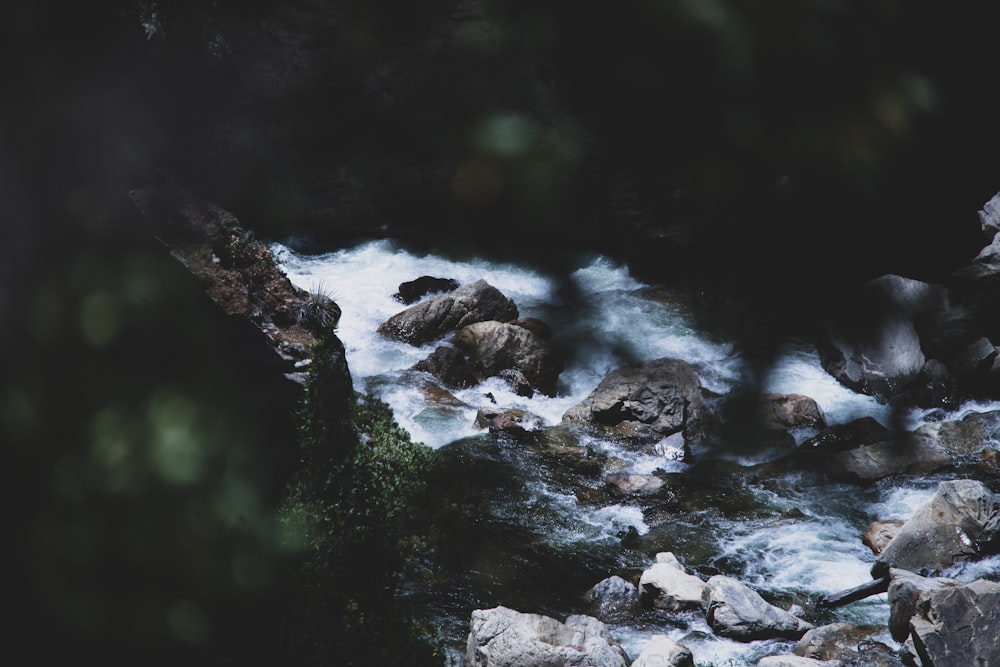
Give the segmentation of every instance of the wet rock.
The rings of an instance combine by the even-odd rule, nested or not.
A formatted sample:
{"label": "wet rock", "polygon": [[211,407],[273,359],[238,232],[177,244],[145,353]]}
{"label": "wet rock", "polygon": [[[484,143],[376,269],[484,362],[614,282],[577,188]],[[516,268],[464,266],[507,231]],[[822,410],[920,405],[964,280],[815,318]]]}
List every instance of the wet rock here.
{"label": "wet rock", "polygon": [[754,590],[734,579],[721,575],[715,575],[706,582],[702,597],[702,604],[706,612],[706,620],[716,635],[745,642],[761,639],[779,638],[798,639],[814,626],[791,613],[768,603]]}
{"label": "wet rock", "polygon": [[596,618],[584,615],[570,615],[564,623],[550,617],[537,614],[523,613],[501,606],[472,612],[465,659],[467,667],[505,667],[541,665],[589,665],[593,667],[628,667],[628,658],[623,649],[611,636],[605,624]]}
{"label": "wet rock", "polygon": [[413,366],[414,370],[427,372],[434,376],[447,386],[455,388],[463,388],[475,385],[477,381],[475,373],[467,361],[464,355],[453,347],[441,345],[437,347],[430,355]]}
{"label": "wet rock", "polygon": [[661,491],[666,484],[664,478],[655,475],[618,472],[605,475],[605,486],[612,494],[622,496],[638,496],[653,495]]}
{"label": "wet rock", "polygon": [[820,626],[808,631],[799,641],[794,650],[795,655],[821,661],[837,660],[847,665],[859,664],[872,665],[870,662],[858,663],[862,643],[866,652],[871,653],[875,647],[870,645],[874,643],[874,639],[885,632],[885,627],[869,626],[858,626],[848,623],[839,622]]}
{"label": "wet rock", "polygon": [[816,401],[810,397],[798,394],[787,394],[767,393],[762,396],[761,415],[765,421],[785,427],[801,427],[805,426],[822,428],[826,426],[825,416]]}
{"label": "wet rock", "polygon": [[895,536],[904,524],[903,520],[889,520],[885,521],[876,521],[871,523],[862,537],[862,542],[871,549],[876,556],[880,554],[885,547]]}
{"label": "wet rock", "polygon": [[819,465],[833,478],[846,481],[868,483],[893,475],[902,474],[921,474],[943,469],[953,464],[953,458],[936,439],[918,433],[895,435],[871,417],[865,417],[846,424],[832,426],[802,444],[798,451],[798,458],[807,464],[810,460]]}
{"label": "wet rock", "polygon": [[514,319],[519,315],[515,303],[483,279],[460,287],[449,294],[438,296],[420,303],[392,316],[378,327],[378,332],[388,337],[418,346],[443,337],[447,334],[473,323],[492,320],[507,321]]}
{"label": "wet rock", "polygon": [[947,288],[893,275],[886,275],[868,282],[850,302],[850,306],[832,314],[828,320],[825,337],[818,346],[822,366],[841,383],[854,390],[886,400],[901,392],[916,380],[926,361],[915,321],[948,308]]}
{"label": "wet rock", "polygon": [[591,604],[594,615],[604,622],[614,622],[628,619],[636,610],[638,598],[636,585],[616,575],[604,579],[586,592],[584,599]]}
{"label": "wet rock", "polygon": [[997,552],[1000,547],[1000,505],[992,492],[983,483],[973,480],[955,480],[940,483],[934,496],[909,519],[878,556],[872,568],[873,577],[880,578],[886,575],[891,567],[914,571],[936,571],[960,561],[974,559]]}
{"label": "wet rock", "polygon": [[679,359],[663,358],[624,367],[611,372],[585,400],[565,412],[562,423],[583,424],[612,436],[632,437],[650,441],[658,441],[679,432],[683,434],[685,445],[704,440],[708,418],[702,397],[700,381],[690,364]]}
{"label": "wet rock", "polygon": [[497,321],[485,321],[471,324],[460,329],[454,337],[454,346],[466,356],[470,365],[481,378],[497,376],[512,369],[524,376],[530,385],[547,395],[554,395],[556,383],[563,367],[561,359],[549,343],[525,328]]}
{"label": "wet rock", "polygon": [[636,660],[632,663],[631,667],[694,667],[694,659],[691,650],[682,644],[670,639],[665,635],[657,634],[652,636]]}
{"label": "wet rock", "polygon": [[477,412],[475,420],[476,425],[482,428],[487,428],[493,433],[505,433],[522,437],[537,431],[543,426],[544,420],[540,417],[522,409],[514,408],[498,408],[492,406],[480,408]]}
{"label": "wet rock", "polygon": [[671,552],[662,552],[657,554],[655,563],[643,572],[639,581],[639,600],[643,607],[652,607],[669,611],[679,611],[699,608],[702,604],[702,597],[706,584],[698,577],[687,573],[682,565]]}
{"label": "wet rock", "polygon": [[455,279],[434,277],[425,275],[413,280],[401,283],[398,288],[398,292],[392,295],[394,299],[407,305],[413,304],[429,294],[445,292],[451,292],[461,286]]}

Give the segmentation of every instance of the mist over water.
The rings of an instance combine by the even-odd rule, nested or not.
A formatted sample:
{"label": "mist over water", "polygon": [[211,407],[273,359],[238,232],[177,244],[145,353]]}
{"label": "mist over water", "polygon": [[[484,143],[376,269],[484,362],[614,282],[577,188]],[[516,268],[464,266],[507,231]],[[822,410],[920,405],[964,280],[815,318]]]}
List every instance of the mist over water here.
{"label": "mist over water", "polygon": [[[343,309],[337,332],[344,343],[356,390],[377,395],[391,405],[399,422],[415,439],[435,449],[483,435],[474,422],[477,409],[490,404],[521,408],[539,416],[544,427],[558,424],[564,412],[587,396],[607,374],[626,363],[673,356],[692,363],[706,389],[719,395],[738,389],[748,376],[735,345],[696,327],[689,296],[635,280],[625,267],[597,254],[559,258],[557,273],[542,267],[493,261],[479,257],[417,253],[391,241],[377,239],[322,255],[301,255],[285,244],[272,245],[280,263],[295,286],[327,292]],[[600,563],[591,585],[616,570],[642,571],[656,554],[621,549],[620,540],[629,530],[646,541],[667,538],[687,570],[705,578],[717,572],[733,576],[781,604],[795,595],[810,599],[856,586],[869,578],[874,555],[860,540],[870,521],[908,517],[932,494],[937,481],[925,480],[906,485],[879,484],[863,490],[851,486],[827,485],[817,488],[791,474],[769,482],[765,488],[744,484],[738,491],[746,508],[695,510],[654,527],[649,513],[632,500],[589,504],[541,468],[521,467],[519,488],[483,490],[493,499],[489,519],[521,535],[536,553],[553,554],[578,568]],[[520,397],[495,377],[475,387],[451,392],[455,400],[427,400],[434,380],[409,368],[432,352],[437,343],[415,347],[379,336],[376,327],[406,306],[392,298],[401,283],[426,275],[468,283],[482,278],[516,302],[521,317],[537,317],[551,326],[553,343],[567,361],[554,396]],[[805,341],[791,341],[763,380],[765,391],[803,394],[817,401],[829,424],[845,423],[866,415],[889,425],[889,407],[842,387],[821,368],[815,347]],[[699,613],[649,624],[612,625],[612,632],[634,660],[652,634],[666,634],[690,646],[698,664],[749,665],[782,647],[782,642],[734,642],[714,636]],[[475,604],[508,604],[504,594],[542,610],[554,607],[564,615],[584,612],[564,590],[538,588],[531,599],[522,588],[505,588],[485,570],[468,574],[449,595],[435,594],[435,606],[458,652],[467,630],[468,616]],[[624,450],[613,443],[585,436],[581,442],[633,472],[685,475],[689,464],[657,454]],[[832,620],[884,626],[889,615],[885,594],[834,610]],[[737,452],[735,459],[747,466],[757,459]],[[521,576],[530,571],[531,563],[511,566]],[[722,497],[721,491],[705,488],[706,497]],[[915,426],[923,415],[915,412],[907,417]]]}

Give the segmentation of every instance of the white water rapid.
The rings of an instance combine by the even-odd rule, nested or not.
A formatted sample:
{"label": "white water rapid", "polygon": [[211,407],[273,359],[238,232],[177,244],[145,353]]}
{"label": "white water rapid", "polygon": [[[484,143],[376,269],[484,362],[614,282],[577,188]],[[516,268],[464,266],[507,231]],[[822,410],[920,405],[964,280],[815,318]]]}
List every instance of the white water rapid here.
{"label": "white water rapid", "polygon": [[[733,344],[697,329],[687,297],[634,279],[624,267],[598,255],[560,258],[558,273],[543,267],[493,261],[479,257],[412,252],[392,241],[376,240],[321,255],[299,254],[286,245],[272,245],[281,265],[295,286],[327,292],[343,309],[337,332],[344,344],[356,389],[382,397],[414,439],[436,449],[483,432],[473,424],[477,408],[488,404],[487,392],[502,406],[523,408],[557,425],[566,409],[582,400],[611,371],[627,362],[670,356],[691,362],[707,389],[723,395],[745,382],[744,364]],[[705,576],[718,571],[735,572],[744,583],[771,596],[818,596],[850,588],[868,579],[874,556],[860,539],[870,521],[907,517],[933,492],[936,480],[915,481],[909,485],[877,484],[865,489],[836,485],[811,488],[791,477],[745,491],[755,508],[695,511],[673,523],[661,521],[658,536],[640,507],[628,502],[598,505],[584,503],[543,475],[528,474],[522,495],[502,497],[490,511],[497,521],[520,525],[542,549],[590,563],[589,557],[612,568],[642,570],[653,554],[620,553],[620,536],[633,527],[639,536],[670,545],[687,568]],[[434,343],[418,348],[379,336],[377,326],[406,307],[392,298],[401,283],[425,275],[454,279],[462,283],[482,278],[515,301],[522,317],[536,317],[551,325],[554,344],[568,353],[556,396],[526,398],[515,395],[503,382],[490,380],[481,385],[453,393],[459,403],[428,402],[425,392],[429,379],[408,369],[435,349]],[[764,381],[768,391],[805,394],[816,400],[831,425],[869,415],[888,425],[887,407],[843,387],[821,369],[816,352],[807,342],[792,342]],[[612,625],[613,633],[634,660],[652,634],[666,634],[687,644],[699,665],[753,665],[759,657],[775,652],[775,642],[740,643],[715,637],[702,619],[693,613],[671,625]],[[516,606],[531,597],[516,587],[476,590],[477,581],[499,581],[470,575],[460,587],[439,596],[437,613],[458,652],[472,609],[481,604]],[[833,611],[830,619],[885,627],[889,612],[884,594]],[[596,450],[621,458],[632,472],[684,472],[685,463],[617,450],[609,443],[589,442]],[[586,613],[566,602],[538,599],[536,606],[553,614]],[[519,592],[513,601],[497,597],[510,590]],[[795,509],[795,521],[775,519]],[[736,455],[735,462],[752,463],[754,457]]]}

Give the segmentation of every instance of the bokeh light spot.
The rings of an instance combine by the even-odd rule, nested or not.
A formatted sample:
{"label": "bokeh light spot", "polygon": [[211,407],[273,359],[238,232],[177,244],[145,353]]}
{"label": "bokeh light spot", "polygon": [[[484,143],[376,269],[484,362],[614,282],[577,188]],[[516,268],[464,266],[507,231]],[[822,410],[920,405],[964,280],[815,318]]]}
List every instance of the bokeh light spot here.
{"label": "bokeh light spot", "polygon": [[79,318],[79,323],[82,335],[93,347],[103,347],[113,341],[119,331],[121,314],[119,306],[116,299],[105,291],[98,291],[88,295],[81,304]]}

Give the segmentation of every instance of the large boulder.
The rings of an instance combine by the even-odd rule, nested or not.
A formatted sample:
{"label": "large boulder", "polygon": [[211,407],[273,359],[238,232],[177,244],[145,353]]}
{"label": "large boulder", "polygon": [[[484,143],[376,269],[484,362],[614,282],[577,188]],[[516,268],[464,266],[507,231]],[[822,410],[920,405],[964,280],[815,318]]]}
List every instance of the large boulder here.
{"label": "large boulder", "polygon": [[619,644],[611,637],[605,624],[594,617],[583,615],[570,615],[564,623],[550,617],[537,614],[523,613],[500,606],[490,609],[476,610],[472,612],[464,665],[471,667],[628,667],[628,657]]}
{"label": "large boulder", "polygon": [[927,580],[914,575],[893,570],[893,581],[889,589],[889,599],[891,607],[890,625],[894,638],[901,641],[909,635],[908,647],[912,647],[914,662],[924,667],[948,667],[960,665],[1000,665],[1000,642],[996,641],[1000,633],[1000,583],[984,580],[962,583],[947,579]]}
{"label": "large boulder", "polygon": [[705,582],[698,577],[687,573],[674,555],[669,552],[657,553],[654,564],[645,570],[639,578],[639,601],[645,607],[652,607],[669,611],[677,611],[701,608]]}
{"label": "large boulder", "polygon": [[821,365],[846,387],[883,399],[890,399],[917,380],[926,360],[917,327],[949,308],[946,287],[888,274],[867,282],[849,302],[849,306],[832,313],[826,324],[826,334],[819,346]]}
{"label": "large boulder", "polygon": [[511,370],[520,372],[532,387],[547,395],[554,395],[557,381],[563,367],[561,359],[548,341],[526,328],[508,323],[496,321],[481,321],[462,327],[455,335],[453,342],[456,348],[465,355],[474,371],[481,378],[497,376]]}
{"label": "large boulder", "polygon": [[1000,505],[992,492],[983,483],[973,480],[954,480],[940,483],[936,492],[900,529],[878,556],[872,568],[873,577],[882,578],[893,568],[915,571],[936,571],[961,561],[979,558],[1000,550]]}
{"label": "large boulder", "polygon": [[739,581],[723,575],[715,575],[706,582],[702,597],[702,603],[706,613],[706,619],[713,632],[719,636],[745,642],[762,639],[798,639],[814,626],[791,613],[768,603],[755,591]]}
{"label": "large boulder", "polygon": [[702,396],[702,385],[693,368],[685,361],[673,358],[662,358],[619,368],[608,375],[589,396],[564,414],[563,423],[583,424],[597,429],[611,436],[632,437],[651,442],[663,440],[675,434],[681,434],[685,447],[702,440],[705,435],[707,415]]}
{"label": "large boulder", "polygon": [[509,321],[518,318],[518,310],[514,302],[482,279],[462,286],[450,293],[426,300],[392,316],[378,327],[378,332],[385,336],[417,346],[439,339],[451,332],[473,323],[490,320]]}

